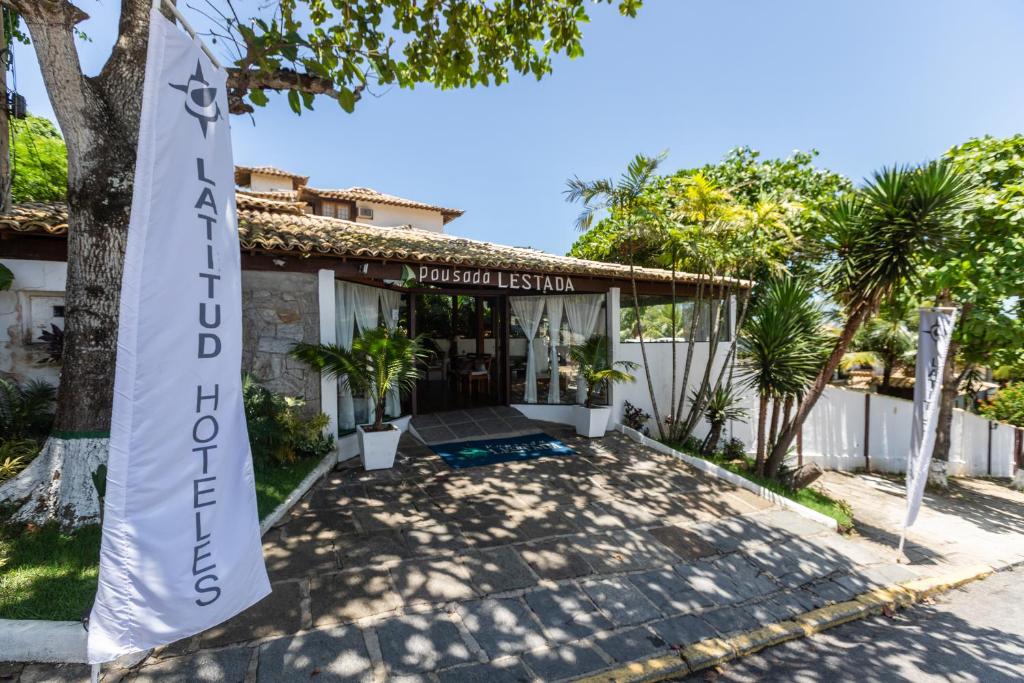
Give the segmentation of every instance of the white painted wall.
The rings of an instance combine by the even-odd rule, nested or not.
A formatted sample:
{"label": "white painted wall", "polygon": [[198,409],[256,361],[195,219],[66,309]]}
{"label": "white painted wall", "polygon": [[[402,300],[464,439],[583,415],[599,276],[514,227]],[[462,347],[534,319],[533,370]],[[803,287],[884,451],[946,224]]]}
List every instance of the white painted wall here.
{"label": "white painted wall", "polygon": [[404,207],[360,201],[357,205],[357,209],[363,207],[373,208],[374,214],[374,219],[357,218],[357,222],[378,226],[389,227],[408,225],[418,228],[435,232],[444,232],[444,226],[442,214],[438,211]]}
{"label": "white painted wall", "polygon": [[253,191],[265,192],[276,191],[290,191],[294,189],[293,183],[293,179],[281,176],[256,173],[252,173],[250,177],[250,189]]}
{"label": "white painted wall", "polygon": [[[803,431],[803,453],[805,462],[814,462],[826,469],[852,471],[865,468],[865,393],[829,386],[812,411]],[[955,408],[952,425],[949,473],[954,476],[984,476],[988,474],[988,450],[989,424],[993,425],[991,476],[1012,478],[1014,470],[1013,456],[1014,430],[1010,425],[992,422],[972,413]],[[910,443],[913,406],[912,401],[872,393],[870,400],[870,417],[868,453],[872,470],[899,473],[904,472]],[[732,435],[742,440],[752,452],[756,438],[757,400],[753,395],[747,397],[746,403],[752,417],[745,423],[731,424]]]}
{"label": "white painted wall", "polygon": [[56,384],[59,376],[59,367],[39,364],[47,355],[38,340],[41,330],[49,330],[51,321],[63,329],[64,323],[62,318],[53,318],[52,313],[53,305],[63,305],[66,279],[66,263],[60,262],[8,259],[1,261],[13,272],[14,280],[10,290],[0,292],[0,328],[3,332],[3,342],[0,351],[0,374],[9,375],[18,381],[36,378]]}
{"label": "white painted wall", "polygon": [[[627,401],[653,415],[653,411],[639,342],[620,342],[620,327],[619,323],[621,290],[613,287],[607,296],[607,333],[610,340],[613,360],[626,360],[638,363],[642,366],[633,372],[637,382],[614,385],[612,389],[612,423],[621,422],[623,405]],[[678,397],[683,377],[689,343],[677,343],[675,347],[677,367],[676,384],[673,390],[671,366],[673,347],[672,342],[653,342],[644,344],[659,409],[663,419],[669,413],[673,392]],[[695,345],[686,395],[699,386],[711,351],[711,343],[698,341]],[[720,343],[713,355],[711,382],[715,381],[728,353],[729,343]],[[702,437],[707,433],[707,424],[702,420],[695,431],[695,436]],[[657,426],[652,418],[648,424],[651,434],[657,436]]]}

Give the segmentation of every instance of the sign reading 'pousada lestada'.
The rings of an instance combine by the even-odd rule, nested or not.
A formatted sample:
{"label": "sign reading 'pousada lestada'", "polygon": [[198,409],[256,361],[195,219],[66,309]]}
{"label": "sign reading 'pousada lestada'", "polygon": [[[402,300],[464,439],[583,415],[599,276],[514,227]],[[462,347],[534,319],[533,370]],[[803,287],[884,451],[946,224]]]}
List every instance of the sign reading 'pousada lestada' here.
{"label": "sign reading 'pousada lestada'", "polygon": [[425,284],[456,284],[486,286],[497,288],[544,293],[555,292],[562,293],[576,291],[570,276],[519,273],[484,269],[463,269],[451,267],[419,265],[417,280]]}

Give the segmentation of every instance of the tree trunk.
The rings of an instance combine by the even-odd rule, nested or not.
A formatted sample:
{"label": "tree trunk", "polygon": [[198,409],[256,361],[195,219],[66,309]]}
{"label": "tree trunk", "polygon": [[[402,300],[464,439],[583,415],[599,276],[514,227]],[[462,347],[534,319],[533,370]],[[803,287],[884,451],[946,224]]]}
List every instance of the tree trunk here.
{"label": "tree trunk", "polygon": [[147,0],[122,0],[120,34],[108,62],[97,77],[83,77],[74,43],[73,28],[85,15],[67,2],[15,3],[28,28],[51,103],[67,143],[69,216],[64,351],[54,430],[36,461],[16,478],[0,486],[0,502],[18,504],[12,520],[41,523],[56,519],[65,529],[99,521],[99,503],[91,475],[106,460],[109,443],[121,276],[133,186],[150,4]]}
{"label": "tree trunk", "polygon": [[709,456],[713,455],[720,440],[723,427],[723,423],[716,422],[711,425],[708,435],[703,446],[702,452],[705,456]]}
{"label": "tree trunk", "polygon": [[759,407],[757,431],[757,439],[755,459],[755,472],[760,475],[763,471],[764,467],[765,447],[765,431],[769,399],[766,393],[761,393],[759,399]]}
{"label": "tree trunk", "polygon": [[[951,444],[951,433],[954,405],[959,392],[959,386],[968,369],[967,366],[959,376],[956,372],[956,358],[960,344],[951,339],[942,373],[943,386],[940,392],[935,441],[932,452],[932,464],[930,468],[928,481],[929,485],[948,489],[947,469]],[[948,292],[943,292],[937,300],[940,305],[949,306],[953,303]],[[969,313],[969,306],[964,306],[960,324]]]}
{"label": "tree trunk", "polygon": [[[778,475],[785,458],[786,452],[781,453],[773,448],[771,455],[767,460],[765,464],[765,475],[772,479],[778,479]],[[786,397],[782,411],[782,424],[788,424],[793,405],[794,399],[791,395]],[[776,419],[773,414],[772,431],[771,441],[774,444],[776,440],[775,431]],[[776,398],[774,410],[779,411],[779,402]]]}
{"label": "tree trunk", "polygon": [[789,449],[817,401],[825,390],[855,334],[877,304],[877,298],[863,304],[856,310],[851,313],[825,365],[819,373],[813,385],[804,398],[792,421],[784,426],[772,450],[777,458],[782,458]]}
{"label": "tree trunk", "polygon": [[648,363],[641,320],[641,316],[635,274],[633,252],[632,247],[629,251],[629,270],[633,302],[637,317],[637,330],[643,364],[652,407],[653,416],[656,422],[660,439],[665,440],[664,428],[659,411],[650,368]]}

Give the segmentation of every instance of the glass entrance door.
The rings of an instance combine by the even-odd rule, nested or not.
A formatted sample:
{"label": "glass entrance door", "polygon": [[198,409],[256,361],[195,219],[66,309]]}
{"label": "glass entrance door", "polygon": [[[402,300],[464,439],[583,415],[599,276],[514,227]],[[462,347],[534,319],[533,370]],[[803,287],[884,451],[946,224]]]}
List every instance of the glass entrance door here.
{"label": "glass entrance door", "polygon": [[501,333],[503,312],[500,308],[498,297],[433,293],[416,295],[415,312],[415,334],[423,336],[425,344],[433,356],[422,370],[422,377],[417,383],[416,410],[419,414],[502,404],[504,395],[503,383],[504,353]]}

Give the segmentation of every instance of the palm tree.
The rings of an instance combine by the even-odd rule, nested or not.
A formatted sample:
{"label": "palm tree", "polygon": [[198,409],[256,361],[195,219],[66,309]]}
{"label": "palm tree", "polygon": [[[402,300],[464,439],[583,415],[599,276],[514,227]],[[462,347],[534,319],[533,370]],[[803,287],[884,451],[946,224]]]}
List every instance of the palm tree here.
{"label": "palm tree", "polygon": [[563,192],[568,202],[582,202],[583,208],[576,221],[576,228],[582,232],[590,229],[596,215],[607,210],[612,219],[621,222],[626,231],[626,249],[634,308],[637,312],[637,332],[649,394],[655,421],[661,437],[665,436],[647,356],[635,275],[635,249],[644,234],[657,229],[660,219],[658,208],[645,199],[645,192],[655,180],[658,167],[667,155],[663,153],[654,158],[640,154],[636,155],[618,181],[609,178],[589,181],[574,177],[567,182],[568,188]]}
{"label": "palm tree", "polygon": [[911,362],[916,352],[917,336],[909,311],[909,306],[902,303],[896,303],[883,307],[881,312],[867,323],[851,344],[855,350],[845,353],[840,363],[840,369],[844,371],[864,365],[881,366],[883,373],[881,387],[887,390],[891,385],[892,373],[896,367]]}
{"label": "palm tree", "polygon": [[367,431],[382,431],[387,396],[396,388],[401,394],[411,391],[420,375],[418,366],[427,360],[430,353],[423,348],[420,337],[411,340],[403,330],[397,328],[393,331],[380,327],[364,332],[353,340],[351,349],[344,349],[336,345],[299,343],[292,348],[291,355],[315,368],[330,377],[335,377],[348,384],[354,394],[365,394],[371,398],[375,407],[375,421]]}
{"label": "palm tree", "polygon": [[594,335],[581,345],[570,348],[570,358],[578,365],[580,375],[586,382],[587,391],[584,405],[588,408],[592,407],[594,393],[601,386],[607,383],[620,383],[635,382],[635,377],[626,370],[635,370],[639,367],[636,362],[621,360],[609,363],[608,338],[603,335]]}
{"label": "palm tree", "polygon": [[744,420],[748,416],[748,412],[741,404],[742,398],[735,392],[734,387],[730,386],[718,387],[713,391],[708,399],[703,412],[704,419],[709,423],[709,432],[702,446],[702,453],[706,456],[712,455],[717,448],[723,429],[727,422]]}
{"label": "palm tree", "polygon": [[[815,378],[822,361],[822,313],[814,302],[812,289],[800,280],[788,276],[766,282],[741,334],[739,343],[740,377],[746,385],[757,390],[759,401],[755,466],[758,473],[772,475],[781,462],[781,458],[769,458],[770,464],[766,464],[765,454],[774,439],[783,401],[789,406],[806,391]],[[769,405],[774,400],[772,435],[765,434]]]}
{"label": "palm tree", "polygon": [[877,310],[880,303],[902,285],[916,281],[916,270],[922,260],[947,248],[959,237],[958,217],[971,201],[971,180],[943,162],[932,162],[919,167],[893,167],[877,172],[863,188],[840,199],[822,211],[823,236],[834,258],[824,273],[824,282],[845,310],[846,321],[828,357],[792,420],[787,420],[773,448],[770,458],[781,460],[830,380],[858,330]]}

